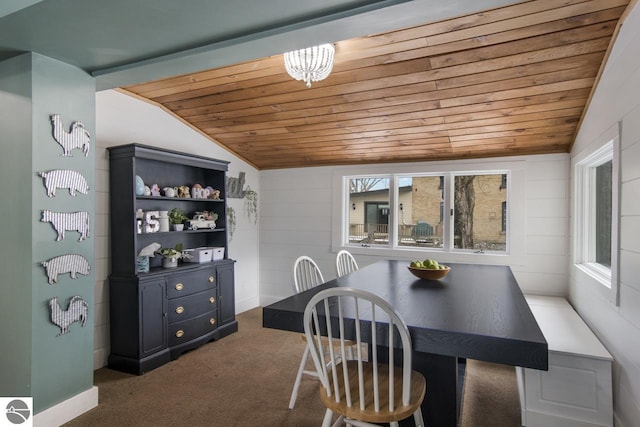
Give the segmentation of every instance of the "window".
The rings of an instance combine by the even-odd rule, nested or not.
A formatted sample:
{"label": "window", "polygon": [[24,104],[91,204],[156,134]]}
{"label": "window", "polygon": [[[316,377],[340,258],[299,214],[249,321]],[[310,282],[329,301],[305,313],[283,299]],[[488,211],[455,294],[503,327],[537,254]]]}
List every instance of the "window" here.
{"label": "window", "polygon": [[611,301],[617,299],[616,271],[617,253],[617,202],[617,161],[614,154],[618,142],[616,137],[588,156],[575,164],[575,185],[576,201],[574,207],[576,221],[574,230],[575,262],[579,269],[589,275],[610,292],[605,292]]}
{"label": "window", "polygon": [[454,175],[454,249],[467,249],[483,251],[506,251],[506,223],[503,231],[503,202],[506,208],[506,186],[502,187],[503,178],[504,174],[470,174],[468,175]]}
{"label": "window", "polygon": [[491,172],[476,173],[439,173],[375,176],[352,176],[345,179],[348,196],[346,201],[348,224],[342,244],[370,247],[380,247],[447,250],[453,251],[506,253],[508,240],[507,201],[507,172]]}
{"label": "window", "polygon": [[348,243],[360,243],[370,245],[387,245],[389,233],[389,178],[383,177],[362,177],[349,179],[348,183],[349,193],[348,206],[352,207],[349,212]]}

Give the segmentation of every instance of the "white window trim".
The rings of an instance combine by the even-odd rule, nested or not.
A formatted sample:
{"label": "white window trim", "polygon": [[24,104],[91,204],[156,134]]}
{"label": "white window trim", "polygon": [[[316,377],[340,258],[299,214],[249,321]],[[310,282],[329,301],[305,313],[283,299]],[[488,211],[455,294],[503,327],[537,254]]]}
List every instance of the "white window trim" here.
{"label": "white window trim", "polygon": [[[619,124],[606,131],[596,142],[598,148],[589,150],[590,152],[574,159],[573,173],[574,181],[574,191],[573,216],[574,220],[573,233],[573,260],[576,270],[588,278],[582,283],[590,283],[592,288],[612,304],[619,305],[619,265],[618,261],[619,249],[619,188],[620,184],[619,173],[620,156],[619,139]],[[584,211],[592,211],[593,203],[586,191],[585,185],[593,184],[592,168],[608,161],[612,160],[612,219],[611,242],[611,269],[591,261],[594,259],[591,228],[592,224],[589,218],[585,218]],[[594,214],[589,214],[592,218]]]}
{"label": "white window trim", "polygon": [[[523,265],[526,254],[526,161],[513,158],[497,158],[486,161],[469,160],[465,161],[444,161],[394,165],[367,165],[339,168],[335,169],[333,175],[332,222],[332,251],[336,252],[341,249],[346,248],[354,254],[393,258],[413,258],[420,259],[430,252],[439,253],[443,262],[466,262],[505,265]],[[417,175],[443,172],[457,174],[461,173],[478,174],[497,172],[503,173],[508,170],[509,181],[507,186],[509,205],[509,214],[507,220],[508,239],[507,252],[493,252],[477,253],[473,251],[456,250],[448,251],[439,248],[419,249],[408,247],[363,247],[359,245],[343,245],[343,238],[348,221],[346,208],[349,202],[347,192],[343,190],[345,186],[345,177],[362,176],[391,176],[393,181],[397,176]],[[394,191],[390,191],[390,203],[395,203],[398,196]],[[450,199],[445,207],[445,212],[450,212]],[[392,224],[397,227],[397,219],[393,218]],[[395,180],[390,183],[394,189]]]}

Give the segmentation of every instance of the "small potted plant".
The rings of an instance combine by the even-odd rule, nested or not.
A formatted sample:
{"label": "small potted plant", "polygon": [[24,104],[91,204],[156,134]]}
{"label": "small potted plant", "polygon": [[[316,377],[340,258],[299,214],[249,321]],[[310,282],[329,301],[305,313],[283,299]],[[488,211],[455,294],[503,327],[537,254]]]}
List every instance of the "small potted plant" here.
{"label": "small potted plant", "polygon": [[161,248],[155,252],[163,257],[162,264],[164,268],[172,268],[177,267],[179,259],[184,258],[188,258],[191,256],[183,252],[183,244],[179,243],[173,248]]}
{"label": "small potted plant", "polygon": [[184,213],[184,212],[177,208],[173,208],[169,213],[169,221],[174,231],[182,231],[184,228],[184,221],[189,219]]}

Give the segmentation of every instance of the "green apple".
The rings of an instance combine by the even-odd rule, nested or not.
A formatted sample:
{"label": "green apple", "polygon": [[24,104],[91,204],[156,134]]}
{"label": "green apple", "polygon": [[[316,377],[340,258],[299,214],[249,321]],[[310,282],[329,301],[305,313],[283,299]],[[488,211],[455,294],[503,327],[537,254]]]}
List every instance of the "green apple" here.
{"label": "green apple", "polygon": [[411,267],[416,268],[422,268],[423,266],[422,262],[420,261],[412,261],[410,265]]}

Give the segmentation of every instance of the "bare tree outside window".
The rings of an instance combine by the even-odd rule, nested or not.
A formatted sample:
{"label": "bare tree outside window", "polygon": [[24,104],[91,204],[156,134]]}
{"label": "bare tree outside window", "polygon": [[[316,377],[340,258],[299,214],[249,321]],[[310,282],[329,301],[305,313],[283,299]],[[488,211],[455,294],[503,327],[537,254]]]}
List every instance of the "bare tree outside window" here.
{"label": "bare tree outside window", "polygon": [[474,181],[476,177],[475,175],[472,176],[455,176],[454,197],[454,247],[462,249],[470,249],[474,248],[473,217],[474,219],[475,198]]}
{"label": "bare tree outside window", "polygon": [[387,178],[359,178],[355,179],[350,179],[350,193],[357,193],[366,192],[371,190],[377,185],[388,180]]}

